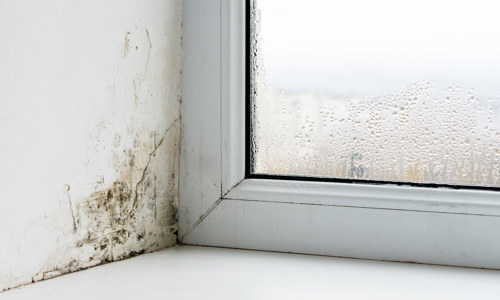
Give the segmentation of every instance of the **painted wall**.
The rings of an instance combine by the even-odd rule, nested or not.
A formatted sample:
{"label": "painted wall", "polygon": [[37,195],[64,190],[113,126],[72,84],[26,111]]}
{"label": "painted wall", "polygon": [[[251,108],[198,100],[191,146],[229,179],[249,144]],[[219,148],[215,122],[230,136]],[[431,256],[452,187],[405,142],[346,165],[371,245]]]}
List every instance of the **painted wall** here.
{"label": "painted wall", "polygon": [[61,274],[163,248],[175,244],[177,236],[179,117],[181,63],[181,0],[18,0],[0,2],[0,274],[0,291],[20,285],[57,276]]}

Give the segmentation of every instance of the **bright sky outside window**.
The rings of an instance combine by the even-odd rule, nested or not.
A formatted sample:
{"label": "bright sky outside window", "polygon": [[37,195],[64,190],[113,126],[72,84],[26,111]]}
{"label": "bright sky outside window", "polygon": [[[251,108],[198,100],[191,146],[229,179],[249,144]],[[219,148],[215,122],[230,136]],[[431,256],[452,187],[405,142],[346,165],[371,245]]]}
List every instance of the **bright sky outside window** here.
{"label": "bright sky outside window", "polygon": [[257,174],[286,175],[399,182],[486,186],[500,186],[500,41],[500,21],[496,1],[468,1],[434,0],[413,1],[371,0],[337,1],[325,0],[258,0],[252,15],[253,21],[251,50],[253,102],[252,119],[252,173]]}

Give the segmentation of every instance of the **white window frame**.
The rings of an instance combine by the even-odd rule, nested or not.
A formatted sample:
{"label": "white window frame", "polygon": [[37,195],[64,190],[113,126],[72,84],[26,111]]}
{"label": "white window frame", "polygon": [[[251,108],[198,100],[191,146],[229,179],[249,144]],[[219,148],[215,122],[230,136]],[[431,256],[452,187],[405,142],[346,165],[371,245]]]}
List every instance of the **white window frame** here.
{"label": "white window frame", "polygon": [[411,186],[354,184],[323,182],[305,182],[263,179],[245,179],[245,0],[184,0],[183,5],[183,61],[181,119],[181,153],[180,168],[179,241],[184,244],[191,244],[372,259],[500,269],[500,193],[495,191],[440,188],[428,188]]}

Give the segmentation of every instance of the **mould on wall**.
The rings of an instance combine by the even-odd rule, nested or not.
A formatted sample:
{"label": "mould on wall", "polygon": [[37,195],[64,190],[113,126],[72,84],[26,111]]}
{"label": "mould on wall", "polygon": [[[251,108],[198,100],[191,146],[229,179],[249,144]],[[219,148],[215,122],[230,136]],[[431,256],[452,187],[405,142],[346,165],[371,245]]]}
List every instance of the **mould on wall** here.
{"label": "mould on wall", "polygon": [[[0,270],[0,292],[21,285],[51,278],[67,273],[161,249],[177,244],[178,220],[178,165],[180,130],[178,99],[179,90],[166,91],[164,86],[169,85],[180,88],[180,55],[174,58],[172,67],[177,75],[168,78],[176,82],[166,84],[162,80],[166,61],[164,52],[152,52],[154,44],[164,50],[166,42],[152,42],[155,33],[137,24],[134,29],[126,31],[118,52],[121,61],[107,91],[108,95],[95,119],[94,127],[87,136],[87,148],[82,159],[83,165],[76,180],[62,184],[55,209],[38,220],[27,225],[21,247],[26,247],[30,254],[35,252],[36,245],[43,241],[46,249],[38,254],[37,262],[19,277],[14,269]],[[20,247],[15,256],[22,258],[24,249]],[[81,179],[90,181],[83,185]]]}
{"label": "mould on wall", "polygon": [[123,48],[122,53],[124,58],[127,57],[130,49],[130,43],[129,34],[130,36],[131,32],[127,31],[125,35],[123,46]]}
{"label": "mould on wall", "polygon": [[[64,236],[60,241],[56,251],[32,278],[32,282],[39,281],[104,263],[123,259],[164,248],[177,243],[178,219],[178,203],[176,175],[177,155],[171,155],[177,151],[178,145],[176,141],[179,134],[179,123],[176,119],[165,131],[158,142],[155,138],[156,134],[151,135],[150,142],[153,150],[149,152],[125,151],[131,155],[122,163],[122,169],[130,169],[122,173],[121,181],[116,181],[106,188],[94,192],[76,205],[76,213],[71,209],[61,210],[62,219],[66,218],[72,221],[65,224],[69,227]],[[138,156],[147,163],[140,168],[135,167],[134,156]],[[65,184],[68,193],[71,187]]]}
{"label": "mould on wall", "polygon": [[[2,134],[8,137],[10,151],[1,162],[9,166],[5,186],[0,193],[4,200],[0,212],[0,235],[4,242],[0,244],[0,291],[74,271],[160,249],[177,244],[178,177],[180,126],[179,103],[181,72],[181,0],[163,1],[147,0],[101,4],[119,13],[111,14],[87,1],[76,0],[55,10],[51,3],[40,8],[35,15],[20,13],[3,21],[7,24],[19,24],[7,34],[7,49],[16,63],[14,72],[8,68],[2,71],[10,85],[19,91],[2,117],[12,117]],[[23,39],[18,39],[21,29],[28,28]],[[88,23],[84,16],[91,16],[94,22]],[[43,80],[32,74],[45,74]],[[22,89],[27,83],[34,89]],[[30,28],[28,24],[45,24]],[[26,182],[30,182],[30,189],[25,189]],[[15,10],[16,5],[6,4]]]}

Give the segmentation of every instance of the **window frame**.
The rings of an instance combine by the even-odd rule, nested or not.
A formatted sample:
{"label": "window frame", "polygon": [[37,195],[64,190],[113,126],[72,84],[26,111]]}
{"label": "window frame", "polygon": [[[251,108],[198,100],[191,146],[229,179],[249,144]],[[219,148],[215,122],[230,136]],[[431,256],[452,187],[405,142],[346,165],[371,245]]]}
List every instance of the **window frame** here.
{"label": "window frame", "polygon": [[391,184],[370,184],[281,180],[246,178],[245,169],[245,111],[246,107],[245,94],[245,33],[245,0],[185,0],[183,4],[183,59],[181,121],[181,145],[179,187],[179,241],[183,244],[190,244],[325,255],[370,259],[500,269],[500,240],[497,233],[500,229],[500,192],[487,190],[457,189],[446,187],[422,187]]}

